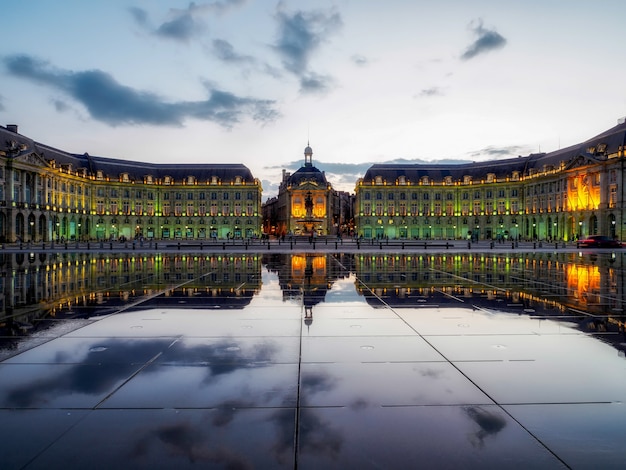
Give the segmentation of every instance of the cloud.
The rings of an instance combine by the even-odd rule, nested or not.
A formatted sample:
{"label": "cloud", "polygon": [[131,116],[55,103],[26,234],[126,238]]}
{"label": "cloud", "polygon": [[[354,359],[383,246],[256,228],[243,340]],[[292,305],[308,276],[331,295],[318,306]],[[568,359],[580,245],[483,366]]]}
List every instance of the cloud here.
{"label": "cloud", "polygon": [[484,29],[482,19],[470,23],[469,28],[478,38],[470,45],[467,48],[461,56],[461,60],[469,60],[477,56],[502,47],[506,46],[506,39],[494,30]]}
{"label": "cloud", "polygon": [[328,37],[341,28],[342,22],[340,14],[333,10],[326,11],[318,10],[305,12],[301,11],[290,13],[279,10],[276,15],[279,33],[278,38],[273,47],[281,57],[284,68],[295,75],[301,78],[301,92],[318,92],[327,90],[330,82],[329,77],[315,74],[309,70],[309,62],[312,55]]}
{"label": "cloud", "polygon": [[324,93],[330,90],[334,84],[334,80],[329,76],[320,75],[312,72],[300,78],[300,91],[305,94],[314,93]]}
{"label": "cloud", "polygon": [[212,41],[213,51],[216,56],[221,60],[225,62],[240,63],[244,63],[251,64],[255,62],[255,60],[252,56],[244,55],[236,53],[232,44],[225,40],[220,39],[216,39]]}
{"label": "cloud", "polygon": [[442,89],[438,87],[429,87],[431,88],[422,89],[418,95],[420,97],[428,97],[443,96],[443,93],[444,94]]}
{"label": "cloud", "polygon": [[131,7],[130,9],[129,7],[129,12],[137,24],[141,26],[146,27],[148,24],[148,15],[146,11],[140,8],[136,7]]}
{"label": "cloud", "polygon": [[151,25],[147,11],[141,8],[135,7],[129,8],[129,12],[138,26],[161,38],[183,42],[188,42],[193,39],[200,36],[206,31],[207,27],[201,18],[206,12],[218,15],[224,14],[233,8],[238,7],[244,4],[246,0],[225,0],[199,4],[191,2],[187,8],[183,9],[179,9],[173,8],[169,10],[166,20],[156,27]]}
{"label": "cloud", "polygon": [[30,80],[61,91],[86,107],[92,118],[113,126],[121,124],[141,124],[179,126],[188,118],[211,121],[230,129],[246,116],[258,122],[265,123],[273,121],[279,117],[279,113],[274,107],[275,101],[236,96],[231,93],[220,90],[213,86],[207,84],[208,99],[201,101],[188,101],[170,102],[151,92],[137,90],[119,83],[110,75],[100,70],[72,71],[55,69],[47,63],[25,55],[5,57],[4,62],[10,74]]}
{"label": "cloud", "polygon": [[501,147],[489,146],[479,150],[471,152],[468,155],[473,158],[476,157],[480,157],[495,158],[504,156],[512,158],[519,155],[525,155],[529,154],[533,151],[533,147],[528,145],[512,145]]}
{"label": "cloud", "polygon": [[158,27],[154,32],[157,35],[166,38],[186,42],[201,32],[204,28],[202,24],[195,20],[191,12],[184,12],[175,16],[172,20],[165,22]]}
{"label": "cloud", "polygon": [[350,59],[353,63],[358,66],[365,66],[369,64],[369,60],[364,56],[359,54],[353,54]]}

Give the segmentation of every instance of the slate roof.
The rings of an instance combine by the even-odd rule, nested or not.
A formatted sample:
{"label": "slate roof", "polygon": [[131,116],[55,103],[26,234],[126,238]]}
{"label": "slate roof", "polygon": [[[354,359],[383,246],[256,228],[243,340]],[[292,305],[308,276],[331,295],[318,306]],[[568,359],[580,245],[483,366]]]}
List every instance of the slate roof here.
{"label": "slate roof", "polygon": [[96,176],[98,170],[102,171],[104,175],[117,179],[121,173],[128,173],[130,179],[142,181],[145,176],[150,175],[157,180],[169,175],[177,182],[187,178],[192,175],[200,181],[207,181],[214,175],[222,181],[232,181],[239,175],[245,183],[254,183],[255,179],[250,170],[244,164],[230,163],[195,163],[183,164],[177,163],[161,164],[93,156],[86,153],[81,155],[69,153],[44,144],[38,143],[27,137],[0,126],[0,156],[3,151],[6,157],[15,158],[25,154],[35,153],[49,161],[53,160],[59,165],[71,164],[74,170],[86,167],[88,174]]}
{"label": "slate roof", "polygon": [[[519,171],[521,176],[529,174],[531,170],[542,171],[545,165],[558,168],[563,161],[566,165],[581,155],[592,160],[601,161],[606,160],[608,156],[617,152],[626,145],[626,122],[620,122],[615,126],[581,143],[562,149],[548,153],[540,153],[498,160],[457,164],[439,164],[435,162],[420,164],[374,164],[368,169],[363,178],[366,183],[374,180],[378,175],[388,182],[394,182],[400,176],[404,176],[411,182],[417,182],[424,176],[428,176],[431,181],[443,181],[447,175],[451,177],[453,181],[461,181],[465,175],[470,176],[474,179],[484,178],[485,174],[492,173],[499,179],[511,175],[513,171]],[[600,150],[603,144],[605,150]],[[589,149],[595,149],[592,154]]]}

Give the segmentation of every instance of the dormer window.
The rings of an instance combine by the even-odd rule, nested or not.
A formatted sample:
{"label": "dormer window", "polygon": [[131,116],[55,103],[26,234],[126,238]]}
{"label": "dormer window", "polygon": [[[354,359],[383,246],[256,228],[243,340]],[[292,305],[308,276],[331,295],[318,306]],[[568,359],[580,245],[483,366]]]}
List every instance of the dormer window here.
{"label": "dormer window", "polygon": [[165,176],[163,180],[164,185],[171,185],[173,181],[171,176]]}
{"label": "dormer window", "polygon": [[242,177],[240,176],[236,176],[235,179],[235,184],[240,185],[242,182]]}
{"label": "dormer window", "polygon": [[487,176],[487,182],[489,183],[493,183],[495,180],[495,174],[491,173],[488,173]]}
{"label": "dormer window", "polygon": [[452,176],[446,176],[444,179],[444,183],[447,185],[453,185]]}
{"label": "dormer window", "polygon": [[120,176],[120,180],[125,183],[130,181],[129,174],[127,173],[122,173]]}
{"label": "dormer window", "polygon": [[212,176],[211,177],[211,181],[210,179],[211,184],[214,184],[215,185],[219,183],[218,177],[214,175]]}
{"label": "dormer window", "polygon": [[383,184],[383,180],[382,176],[378,175],[375,178],[375,184],[377,185],[381,185]]}
{"label": "dormer window", "polygon": [[148,175],[146,176],[145,177],[145,183],[148,184],[153,184],[154,180],[152,175]]}
{"label": "dormer window", "polygon": [[429,177],[427,176],[423,176],[421,179],[422,184],[426,185],[429,184]]}
{"label": "dormer window", "polygon": [[187,184],[189,185],[193,185],[195,182],[195,177],[190,175],[190,176],[187,177]]}
{"label": "dormer window", "polygon": [[404,175],[402,175],[398,177],[398,184],[402,185],[406,185],[406,176]]}
{"label": "dormer window", "polygon": [[520,177],[520,175],[519,171],[513,171],[512,173],[511,180],[514,181],[519,181]]}
{"label": "dormer window", "polygon": [[472,180],[472,177],[469,175],[464,175],[463,178],[463,183],[466,184],[471,184]]}
{"label": "dormer window", "polygon": [[96,177],[97,180],[104,180],[104,174],[102,170],[97,170]]}

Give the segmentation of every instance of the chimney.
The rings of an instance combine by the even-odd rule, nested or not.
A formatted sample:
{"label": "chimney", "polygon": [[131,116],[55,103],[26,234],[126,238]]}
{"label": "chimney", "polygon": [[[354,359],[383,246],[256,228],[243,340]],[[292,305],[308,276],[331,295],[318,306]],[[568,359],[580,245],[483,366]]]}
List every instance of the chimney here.
{"label": "chimney", "polygon": [[12,132],[17,134],[18,132],[18,125],[14,124],[7,124],[6,127],[8,131]]}
{"label": "chimney", "polygon": [[617,124],[618,122],[618,125],[626,123],[626,117],[621,117],[623,118],[619,118]]}

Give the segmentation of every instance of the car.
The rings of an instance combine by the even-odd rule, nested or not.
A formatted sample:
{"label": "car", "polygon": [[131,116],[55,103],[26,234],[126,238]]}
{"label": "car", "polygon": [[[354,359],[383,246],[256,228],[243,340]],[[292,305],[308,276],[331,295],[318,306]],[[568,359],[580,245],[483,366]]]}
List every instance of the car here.
{"label": "car", "polygon": [[622,246],[622,243],[620,241],[607,236],[599,235],[592,235],[578,242],[578,246],[583,247],[608,248],[617,248]]}

